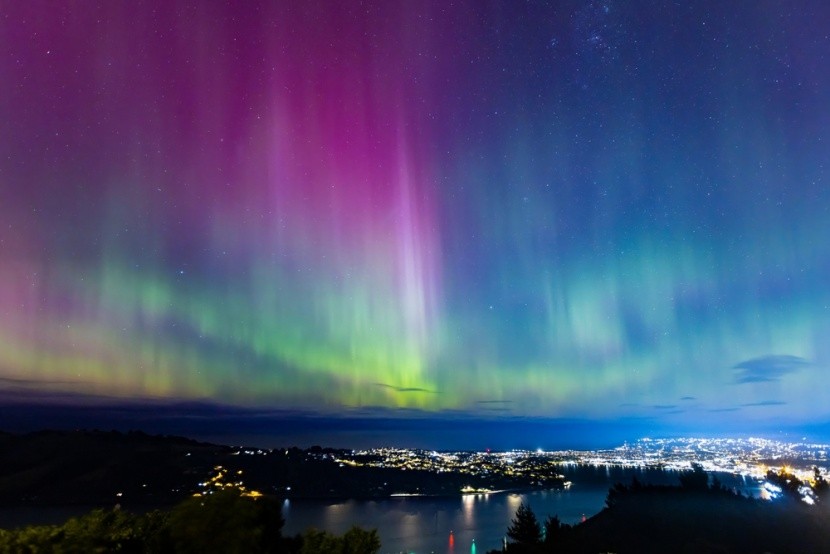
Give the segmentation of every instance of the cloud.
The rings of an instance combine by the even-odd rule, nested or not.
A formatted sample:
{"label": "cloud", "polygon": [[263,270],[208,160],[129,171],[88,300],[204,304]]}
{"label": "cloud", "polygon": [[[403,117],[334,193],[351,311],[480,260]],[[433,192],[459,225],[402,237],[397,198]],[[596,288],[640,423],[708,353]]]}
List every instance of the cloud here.
{"label": "cloud", "polygon": [[92,384],[88,381],[74,380],[60,380],[54,379],[42,380],[0,376],[0,388],[23,388],[35,390],[42,390],[45,386],[54,385],[65,385],[70,386],[85,385]]}
{"label": "cloud", "polygon": [[801,357],[789,355],[769,355],[740,362],[731,368],[735,371],[735,382],[739,384],[773,382],[779,381],[783,376],[800,370],[810,365],[809,361]]}
{"label": "cloud", "polygon": [[691,401],[696,400],[696,397],[692,396],[684,396],[679,399],[682,401]]}
{"label": "cloud", "polygon": [[42,382],[19,379],[0,378],[0,405],[11,405],[31,403],[36,404],[74,404],[94,406],[99,406],[120,400],[118,398],[102,395],[90,394],[71,390],[70,384],[79,384],[61,381]]}
{"label": "cloud", "polygon": [[741,410],[741,408],[739,407],[729,407],[725,408],[718,408],[710,409],[707,411],[715,413],[728,412],[733,412]]}
{"label": "cloud", "polygon": [[387,388],[393,390],[397,392],[408,393],[417,393],[438,394],[438,391],[415,387],[404,387],[396,386],[384,383],[375,383],[373,384],[380,387]]}
{"label": "cloud", "polygon": [[774,406],[779,406],[786,405],[788,402],[771,400],[765,400],[767,401],[762,401],[750,403],[745,403],[741,406],[748,407]]}
{"label": "cloud", "polygon": [[669,404],[665,405],[659,404],[661,405],[657,405],[651,406],[655,409],[662,410],[669,410],[676,409],[677,405],[673,404]]}

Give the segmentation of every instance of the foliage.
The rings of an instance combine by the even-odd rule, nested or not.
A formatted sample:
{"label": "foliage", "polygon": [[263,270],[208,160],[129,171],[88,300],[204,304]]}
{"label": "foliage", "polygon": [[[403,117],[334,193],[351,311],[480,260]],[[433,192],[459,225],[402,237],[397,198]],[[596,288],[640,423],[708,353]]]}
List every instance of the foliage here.
{"label": "foliage", "polygon": [[354,527],[341,536],[312,530],[300,536],[285,538],[280,534],[284,523],[278,500],[267,497],[252,498],[242,496],[237,490],[225,490],[210,495],[190,498],[176,506],[170,512],[158,511],[137,515],[121,510],[95,510],[79,518],[73,518],[59,526],[33,526],[12,530],[0,530],[0,554],[105,553],[111,552],[157,554],[220,552],[224,553],[267,554],[376,554],[382,546],[376,530],[368,531]]}
{"label": "foliage", "polygon": [[279,505],[275,499],[265,497],[255,498],[243,497],[237,490],[225,490],[207,496],[193,497],[183,502],[174,508],[170,516],[170,534],[177,552],[194,554],[212,551],[230,553],[265,552],[280,552],[281,530],[284,523]]}
{"label": "foliage", "polygon": [[708,489],[708,483],[709,479],[708,475],[701,465],[696,463],[692,463],[692,469],[689,471],[682,472],[679,478],[682,489],[695,490],[699,491]]}
{"label": "foliage", "polygon": [[169,545],[166,541],[167,514],[157,511],[141,515],[134,515],[117,509],[111,510],[103,510],[97,509],[79,518],[72,518],[61,526],[31,526],[16,530],[0,532],[0,552],[101,552],[164,552],[169,550]]}
{"label": "foliage", "polygon": [[561,544],[563,540],[567,538],[572,529],[572,526],[568,524],[563,524],[557,515],[552,516],[548,516],[544,523],[544,544],[548,549],[550,551],[556,551],[556,548]]}
{"label": "foliage", "polygon": [[353,527],[341,537],[322,531],[311,529],[303,534],[300,554],[374,554],[380,550],[381,544],[376,530],[367,531],[357,527]]}
{"label": "foliage", "polygon": [[557,515],[552,516],[548,516],[545,521],[543,526],[544,532],[544,541],[546,544],[555,542],[555,538],[560,534],[562,527],[561,521]]}
{"label": "foliage", "polygon": [[529,506],[522,503],[517,510],[514,518],[512,519],[511,524],[507,531],[507,535],[513,543],[524,546],[541,544],[542,540],[542,529],[534,513]]}
{"label": "foliage", "polygon": [[804,485],[794,474],[785,468],[781,468],[778,472],[771,470],[767,471],[766,478],[768,482],[781,488],[783,493],[784,497],[793,500],[800,500],[801,496],[799,489]]}
{"label": "foliage", "polygon": [[783,493],[784,498],[794,501],[802,499],[804,490],[809,487],[817,500],[821,503],[827,503],[830,498],[830,485],[817,466],[813,466],[813,478],[803,481],[787,468],[782,468],[777,472],[770,470],[766,473],[766,478],[768,482],[781,488]]}
{"label": "foliage", "polygon": [[[786,502],[770,502],[744,495],[727,487],[714,475],[710,486],[708,476],[701,466],[697,465],[680,476],[680,486],[645,484],[634,478],[628,486],[617,482],[609,491],[604,510],[583,522],[572,526],[562,524],[557,516],[547,517],[544,523],[545,537],[542,543],[516,541],[521,529],[532,529],[535,518],[525,505],[520,506],[509,530],[509,535],[514,541],[507,548],[508,553],[548,554],[602,552],[708,552],[731,553],[754,552],[830,552],[830,528],[827,524],[827,508],[830,503],[830,485],[817,467],[813,469],[813,478],[803,482],[787,470],[768,473],[767,478],[787,492],[784,497],[799,500]],[[818,505],[800,501],[808,484]]]}
{"label": "foliage", "polygon": [[813,470],[814,472],[814,476],[811,487],[816,496],[821,500],[827,499],[830,494],[830,485],[824,476],[822,476],[818,467],[814,466]]}
{"label": "foliage", "polygon": [[621,497],[630,489],[626,486],[621,483],[617,482],[610,488],[606,497],[605,503],[607,508],[614,508],[618,504]]}

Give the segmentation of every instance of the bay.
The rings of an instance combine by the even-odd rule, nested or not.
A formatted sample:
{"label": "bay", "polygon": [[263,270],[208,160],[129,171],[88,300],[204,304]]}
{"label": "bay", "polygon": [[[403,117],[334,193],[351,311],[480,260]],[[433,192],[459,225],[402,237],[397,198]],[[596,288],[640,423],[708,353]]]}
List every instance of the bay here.
{"label": "bay", "polygon": [[[381,538],[381,554],[483,554],[489,550],[500,549],[508,526],[519,505],[523,502],[531,507],[541,522],[548,516],[558,515],[563,523],[574,524],[597,513],[603,508],[608,489],[618,482],[628,484],[635,477],[643,483],[670,485],[678,485],[678,471],[612,466],[571,465],[562,465],[562,474],[573,483],[568,489],[525,492],[512,492],[442,497],[397,497],[369,500],[345,500],[341,501],[297,499],[283,501],[284,535],[294,535],[312,527],[341,535],[354,525],[367,529],[377,529]],[[0,527],[7,528],[40,524],[60,524],[70,517],[85,514],[95,507],[89,506],[0,508]],[[718,477],[724,485],[757,497],[760,489],[757,481],[719,472]],[[140,512],[153,508],[146,506],[124,506],[128,510]]]}
{"label": "bay", "polygon": [[[299,533],[310,527],[340,534],[354,525],[377,529],[381,539],[382,554],[482,554],[490,550],[501,548],[507,528],[519,505],[523,502],[531,507],[541,522],[548,516],[558,515],[563,523],[574,524],[597,513],[603,508],[608,489],[618,482],[629,484],[634,476],[643,483],[678,485],[678,472],[655,469],[573,465],[563,467],[563,474],[573,483],[568,489],[515,493],[509,492],[451,497],[398,497],[376,500],[349,500],[340,502],[300,500],[284,501],[283,514],[286,520],[285,534]],[[758,484],[730,474],[716,474],[724,485],[757,496]]]}

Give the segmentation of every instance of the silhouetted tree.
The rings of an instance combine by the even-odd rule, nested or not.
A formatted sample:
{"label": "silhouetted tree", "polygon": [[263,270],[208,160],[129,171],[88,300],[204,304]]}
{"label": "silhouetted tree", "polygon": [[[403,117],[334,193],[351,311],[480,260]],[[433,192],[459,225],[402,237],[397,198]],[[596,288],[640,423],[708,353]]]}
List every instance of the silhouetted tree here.
{"label": "silhouetted tree", "polygon": [[701,465],[696,463],[692,463],[692,470],[682,472],[679,477],[680,483],[682,488],[690,490],[704,490],[708,489],[708,475]]}
{"label": "silhouetted tree", "polygon": [[342,536],[335,535],[314,529],[306,531],[302,537],[302,545],[299,554],[375,554],[380,550],[381,544],[376,530],[367,531],[357,527],[353,527]]}
{"label": "silhouetted tree", "polygon": [[796,500],[800,499],[801,495],[799,491],[803,484],[796,476],[785,468],[781,468],[778,472],[771,470],[768,471],[766,477],[767,481],[781,488],[785,498]]}
{"label": "silhouetted tree", "polygon": [[621,483],[617,482],[609,490],[606,499],[606,507],[611,508],[615,506],[619,501],[629,490],[629,488]]}
{"label": "silhouetted tree", "polygon": [[170,534],[176,548],[176,552],[187,553],[220,552],[230,553],[275,552],[281,551],[281,530],[284,523],[279,505],[275,499],[264,497],[254,499],[242,496],[237,490],[225,490],[210,495],[190,498],[174,508],[170,516]]}
{"label": "silhouetted tree", "polygon": [[517,510],[515,516],[511,521],[511,524],[507,531],[507,535],[511,540],[515,544],[526,547],[540,544],[542,540],[542,529],[534,513],[529,506],[522,503]]}
{"label": "silhouetted tree", "polygon": [[72,518],[60,526],[31,526],[9,531],[0,530],[0,552],[111,552],[134,553],[153,553],[172,552],[172,547],[167,536],[167,513],[156,511],[141,515],[136,515],[120,510],[104,510],[98,509],[79,517]]}
{"label": "silhouetted tree", "polygon": [[562,540],[572,528],[569,524],[563,524],[557,515],[553,516],[548,516],[544,523],[544,537],[543,544],[547,547],[545,551],[556,551],[556,547],[560,546]]}
{"label": "silhouetted tree", "polygon": [[825,499],[830,491],[830,485],[826,479],[822,476],[818,467],[815,465],[813,469],[814,473],[814,478],[811,487],[816,496],[821,500]]}
{"label": "silhouetted tree", "polygon": [[170,512],[158,510],[139,515],[120,510],[95,510],[83,516],[69,519],[64,525],[32,526],[11,530],[0,529],[0,553],[101,553],[118,552],[126,554],[179,554],[212,552],[234,554],[376,554],[381,546],[377,531],[354,527],[341,536],[313,530],[288,538],[281,537],[283,521],[279,501],[269,497],[250,498],[242,496],[238,490],[223,490],[207,496],[191,497],[173,508]]}
{"label": "silhouetted tree", "polygon": [[557,514],[553,516],[548,516],[545,521],[543,527],[543,542],[547,544],[555,542],[555,540],[560,531],[562,524]]}
{"label": "silhouetted tree", "polygon": [[343,537],[343,554],[373,554],[379,551],[381,546],[380,540],[376,530],[364,530],[358,527],[354,526],[346,532]]}
{"label": "silhouetted tree", "polygon": [[300,550],[300,554],[323,554],[339,552],[342,547],[342,539],[326,532],[314,529],[308,529],[302,536],[302,546]]}

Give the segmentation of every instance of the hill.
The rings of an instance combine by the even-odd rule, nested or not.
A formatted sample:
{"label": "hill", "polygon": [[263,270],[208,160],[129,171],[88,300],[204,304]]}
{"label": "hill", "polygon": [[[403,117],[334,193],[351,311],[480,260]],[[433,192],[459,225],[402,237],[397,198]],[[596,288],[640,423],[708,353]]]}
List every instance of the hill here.
{"label": "hill", "polygon": [[112,504],[125,500],[148,503],[172,503],[191,493],[218,462],[229,455],[229,448],[178,437],[149,435],[135,430],[127,433],[95,431],[41,431],[22,435],[0,434],[0,505],[34,504]]}
{"label": "hill", "polygon": [[156,506],[173,504],[193,494],[230,487],[287,498],[383,498],[393,494],[458,495],[463,487],[497,490],[551,487],[562,483],[558,476],[543,480],[535,473],[524,476],[492,471],[472,475],[459,469],[415,469],[404,467],[380,467],[351,463],[352,451],[314,447],[304,450],[297,448],[266,449],[215,445],[174,436],[153,436],[137,431],[122,433],[114,431],[42,431],[22,435],[0,434],[0,505],[10,506],[29,505],[51,506],[69,504],[106,506],[144,504]]}
{"label": "hill", "polygon": [[[643,485],[635,480],[630,486],[616,485],[609,492],[606,509],[576,526],[562,525],[555,516],[544,523],[545,533],[535,519],[535,515],[524,506],[519,510],[508,533],[514,540],[507,552],[522,554],[615,552],[620,554],[658,552],[701,553],[817,553],[830,552],[830,502],[824,489],[813,484],[813,490],[821,492],[813,505],[803,502],[797,490],[772,501],[746,497],[722,487],[717,482],[709,486],[704,472],[690,472],[681,478],[682,486],[665,486]],[[782,472],[778,477],[788,477]]]}
{"label": "hill", "polygon": [[792,502],[769,502],[741,497],[722,491],[691,491],[676,487],[663,489],[646,488],[621,495],[614,505],[574,529],[573,536],[562,541],[562,552],[655,552],[659,551],[729,553],[772,552],[830,552],[830,530],[827,510]]}

